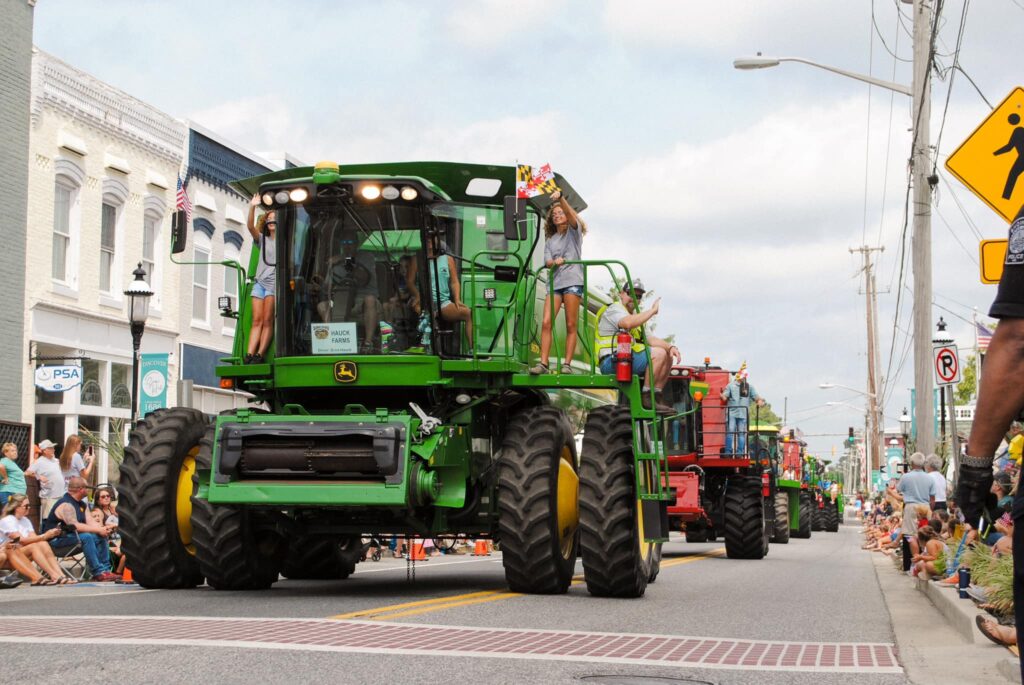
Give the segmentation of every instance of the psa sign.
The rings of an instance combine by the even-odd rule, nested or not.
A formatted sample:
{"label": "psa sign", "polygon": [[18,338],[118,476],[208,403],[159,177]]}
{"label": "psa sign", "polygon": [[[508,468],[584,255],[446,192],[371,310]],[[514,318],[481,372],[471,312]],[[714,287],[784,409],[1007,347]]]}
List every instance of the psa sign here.
{"label": "psa sign", "polygon": [[35,370],[34,381],[36,386],[48,392],[64,392],[82,384],[82,367],[75,365],[68,366],[40,366]]}

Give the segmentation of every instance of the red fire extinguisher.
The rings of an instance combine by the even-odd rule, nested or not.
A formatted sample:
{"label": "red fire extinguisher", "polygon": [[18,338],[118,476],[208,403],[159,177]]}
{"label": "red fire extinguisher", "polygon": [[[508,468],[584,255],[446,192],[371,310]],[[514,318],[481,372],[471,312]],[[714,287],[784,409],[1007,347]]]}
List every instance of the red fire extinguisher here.
{"label": "red fire extinguisher", "polygon": [[632,346],[633,340],[631,335],[627,330],[620,329],[617,334],[616,339],[616,351],[615,355],[616,367],[616,380],[620,382],[627,382],[631,381],[632,375]]}

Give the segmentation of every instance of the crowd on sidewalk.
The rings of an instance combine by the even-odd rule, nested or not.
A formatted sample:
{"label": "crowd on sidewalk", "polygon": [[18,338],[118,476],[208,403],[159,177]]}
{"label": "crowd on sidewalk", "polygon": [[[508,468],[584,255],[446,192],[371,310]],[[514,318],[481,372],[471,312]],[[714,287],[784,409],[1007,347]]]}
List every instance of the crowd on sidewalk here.
{"label": "crowd on sidewalk", "polygon": [[978,629],[992,641],[1015,649],[1016,631],[1013,624],[1012,559],[1014,521],[1011,515],[1012,495],[1016,492],[1021,466],[1019,450],[997,462],[986,515],[978,521],[967,521],[953,499],[950,486],[943,474],[943,461],[939,456],[915,453],[908,459],[910,470],[899,479],[890,481],[883,492],[869,500],[861,494],[858,515],[863,521],[864,549],[891,557],[905,575],[952,587],[974,600],[991,617],[978,616]]}
{"label": "crowd on sidewalk", "polygon": [[[35,586],[49,586],[73,584],[86,577],[95,582],[121,581],[126,560],[120,549],[116,490],[109,483],[89,488],[88,479],[96,462],[92,447],[84,447],[80,436],[72,435],[67,440],[60,456],[56,456],[56,444],[46,439],[34,446],[24,471],[18,464],[17,445],[5,442],[0,460],[0,589],[16,587],[26,581]],[[29,515],[28,478],[34,477],[39,482],[39,531]],[[76,575],[66,568],[80,569]]]}

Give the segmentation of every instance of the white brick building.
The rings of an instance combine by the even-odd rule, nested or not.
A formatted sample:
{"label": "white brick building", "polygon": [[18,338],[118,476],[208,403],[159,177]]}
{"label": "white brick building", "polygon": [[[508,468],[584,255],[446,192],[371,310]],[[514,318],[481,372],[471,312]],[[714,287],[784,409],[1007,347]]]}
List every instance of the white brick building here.
{"label": "white brick building", "polygon": [[[177,268],[168,258],[170,225],[175,203],[175,181],[181,165],[188,130],[181,122],[38,49],[33,56],[25,311],[25,341],[30,357],[23,383],[23,415],[34,421],[36,442],[47,438],[59,443],[83,426],[106,437],[130,417],[132,345],[123,293],[137,264],[142,261],[154,294],[141,352],[169,353],[169,405],[176,403],[174,380],[180,362],[177,341],[181,296]],[[81,362],[84,384],[62,394],[34,389],[33,371],[39,360]],[[99,478],[106,479],[108,465],[100,461]]]}

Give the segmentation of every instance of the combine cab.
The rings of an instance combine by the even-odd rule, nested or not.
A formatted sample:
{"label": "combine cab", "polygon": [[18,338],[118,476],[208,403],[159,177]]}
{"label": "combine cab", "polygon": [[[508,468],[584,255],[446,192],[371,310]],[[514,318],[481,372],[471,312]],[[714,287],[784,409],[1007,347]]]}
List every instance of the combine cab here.
{"label": "combine cab", "polygon": [[[727,451],[727,410],[719,396],[732,377],[732,372],[706,363],[703,367],[674,366],[664,393],[665,401],[673,405],[678,413],[666,421],[664,431],[670,484],[676,493],[676,501],[667,508],[672,527],[684,530],[688,542],[712,541],[722,534],[729,558],[758,559],[766,556],[774,525],[774,512],[770,495],[773,476],[767,439],[755,433],[750,435],[743,450],[739,450],[740,436],[734,436],[732,451]],[[761,455],[758,448],[763,442],[765,451]]]}
{"label": "combine cab", "polygon": [[[810,479],[806,451],[806,444],[799,436],[799,432],[791,429],[779,443],[780,457],[778,462],[774,506],[776,524],[774,540],[781,543],[788,542],[789,537],[802,538],[811,538],[817,504],[810,487]],[[787,521],[789,525],[782,525],[783,520]]]}
{"label": "combine cab", "polygon": [[[658,572],[661,543],[667,539],[667,466],[655,411],[644,409],[639,383],[599,374],[592,356],[594,313],[603,302],[587,288],[574,375],[529,375],[547,281],[539,219],[548,207],[548,196],[516,200],[514,167],[412,162],[288,169],[234,183],[239,194],[259,196],[263,211],[276,211],[275,258],[254,249],[248,268],[225,262],[238,276],[240,301],[223,307],[238,323],[233,352],[216,370],[222,385],[254,394],[254,407],[209,418],[190,408],[165,409],[148,415],[133,429],[121,473],[121,529],[135,577],[144,587],[192,587],[204,581],[217,590],[263,590],[284,577],[339,579],[351,574],[361,552],[360,536],[492,538],[501,542],[506,579],[513,592],[564,593],[570,584],[578,554],[592,595],[639,597]],[[277,283],[273,346],[261,363],[244,363],[251,317],[250,294],[259,260],[274,260]],[[560,393],[603,394],[611,401],[588,412],[579,453],[567,413],[549,400]],[[472,328],[441,318],[449,257],[471,316]],[[586,278],[633,282],[621,262],[584,262]],[[749,514],[753,481],[736,480],[728,499]],[[577,212],[587,206],[564,178],[555,181]],[[176,224],[172,251],[184,250],[187,226]]]}

